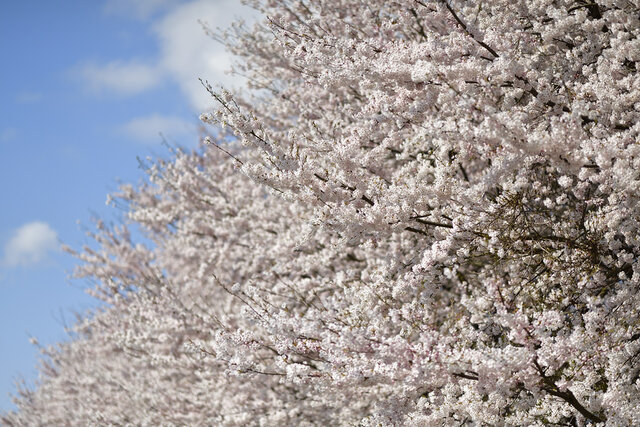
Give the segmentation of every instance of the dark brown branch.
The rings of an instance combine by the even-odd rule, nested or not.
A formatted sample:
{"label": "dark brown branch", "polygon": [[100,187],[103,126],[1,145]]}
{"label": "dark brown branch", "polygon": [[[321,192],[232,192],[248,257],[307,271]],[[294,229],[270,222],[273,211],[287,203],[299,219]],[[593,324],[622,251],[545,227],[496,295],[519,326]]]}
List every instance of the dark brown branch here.
{"label": "dark brown branch", "polygon": [[421,234],[426,236],[430,236],[423,230],[418,229],[411,227],[405,227],[405,230],[415,233]]}
{"label": "dark brown branch", "polygon": [[478,378],[477,374],[457,373],[453,373],[452,375],[456,377],[477,381],[478,379]]}
{"label": "dark brown branch", "polygon": [[553,388],[548,387],[544,387],[543,390],[554,396],[559,397],[568,403],[581,413],[584,417],[592,421],[597,423],[601,423],[606,420],[600,417],[599,417],[588,410],[579,402],[573,393],[569,390],[563,392]]}
{"label": "dark brown branch", "polygon": [[543,390],[552,395],[560,398],[571,405],[586,418],[597,423],[603,423],[606,419],[602,418],[591,412],[582,405],[571,391],[572,390],[561,391],[549,376],[546,376],[544,369],[540,366],[536,360],[534,360],[534,364],[542,379],[544,384],[542,388]]}
{"label": "dark brown branch", "polygon": [[214,142],[209,138],[205,138],[205,144],[208,145],[212,145],[223,152],[228,156],[239,163],[241,165],[245,164],[244,163],[228,151],[223,148]]}
{"label": "dark brown branch", "polygon": [[[375,203],[368,197],[366,195],[362,195],[360,199],[364,201],[371,206],[374,206]],[[355,191],[356,189],[355,187],[344,184],[340,184],[341,188],[347,189],[351,191]],[[325,178],[318,174],[319,173],[314,173],[314,176],[323,182],[328,182],[328,178]]]}
{"label": "dark brown branch", "polygon": [[[440,0],[445,6],[466,34],[470,36],[473,40],[493,55],[494,58],[500,57],[499,56],[496,51],[488,45],[482,41],[477,39],[468,29],[467,25],[461,20],[453,9],[449,4],[447,0]],[[423,1],[419,0],[414,0],[419,4],[425,7],[427,7]],[[494,60],[491,58],[486,58],[489,60]]]}
{"label": "dark brown branch", "polygon": [[[580,403],[572,392],[568,389],[565,391],[560,391],[550,377],[546,376],[543,368],[534,360],[534,365],[541,376],[544,383],[543,390],[552,395],[560,398],[575,408],[582,415],[589,420],[597,423],[601,423],[607,420],[591,412]],[[473,372],[467,373],[453,373],[452,375],[459,378],[467,379],[477,381],[479,378],[477,374]]]}
{"label": "dark brown branch", "polygon": [[420,35],[426,40],[427,36],[423,26],[419,18],[419,16],[415,9],[411,8],[409,8],[409,12],[413,15],[417,24],[418,28],[417,32]]}
{"label": "dark brown branch", "polygon": [[436,227],[440,227],[452,229],[453,227],[452,225],[448,224],[435,222],[418,218],[412,218],[416,221],[422,224]]}
{"label": "dark brown branch", "polygon": [[496,58],[500,56],[492,48],[482,41],[477,39],[471,34],[467,28],[466,24],[459,18],[453,9],[446,0],[441,0],[445,5],[454,18],[467,34],[472,38],[479,44],[488,51]]}
{"label": "dark brown branch", "polygon": [[459,167],[461,171],[466,182],[470,182],[468,175],[465,169],[462,165],[463,164],[459,164]]}
{"label": "dark brown branch", "polygon": [[603,17],[602,16],[599,5],[596,3],[586,3],[585,1],[585,3],[577,5],[568,9],[568,13],[570,13],[574,11],[582,8],[586,8],[588,10],[588,14],[591,19],[600,19]]}

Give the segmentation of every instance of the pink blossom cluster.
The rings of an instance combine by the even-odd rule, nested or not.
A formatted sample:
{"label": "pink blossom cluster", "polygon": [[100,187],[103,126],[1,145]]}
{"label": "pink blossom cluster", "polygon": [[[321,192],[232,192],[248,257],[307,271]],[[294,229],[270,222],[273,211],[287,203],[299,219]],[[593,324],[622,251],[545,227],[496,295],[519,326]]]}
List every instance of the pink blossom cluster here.
{"label": "pink blossom cluster", "polygon": [[[265,19],[250,30],[239,24],[220,36],[238,57],[237,71],[249,77],[249,91],[232,94],[203,81],[217,107],[200,118],[217,129],[198,152],[175,151],[172,159],[151,162],[147,185],[122,187],[112,200],[127,209],[129,223],[113,228],[99,222],[93,237],[99,245],[75,253],[83,262],[76,275],[95,280],[94,294],[106,305],[77,323],[75,340],[45,349],[38,388],[21,388],[16,411],[1,416],[4,425],[282,425],[453,426],[640,425],[640,28],[640,4],[630,0],[251,0]],[[133,241],[131,228],[144,232],[145,243]]]}

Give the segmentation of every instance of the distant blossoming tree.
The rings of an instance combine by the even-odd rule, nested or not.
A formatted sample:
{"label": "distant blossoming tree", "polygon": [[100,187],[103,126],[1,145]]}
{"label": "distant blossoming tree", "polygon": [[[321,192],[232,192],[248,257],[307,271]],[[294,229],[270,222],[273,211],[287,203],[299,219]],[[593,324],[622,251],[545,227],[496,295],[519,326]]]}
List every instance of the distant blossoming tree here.
{"label": "distant blossoming tree", "polygon": [[126,226],[109,227],[99,222],[94,237],[100,249],[87,248],[76,254],[83,262],[76,274],[96,280],[95,293],[106,305],[76,325],[76,340],[45,349],[38,388],[20,390],[17,411],[2,415],[4,425],[416,425],[522,426],[527,425],[640,425],[640,37],[640,6],[636,0],[255,0],[251,4],[263,13],[264,21],[249,31],[238,25],[220,36],[240,59],[237,71],[249,77],[250,95],[231,94],[204,83],[218,109],[200,118],[219,128],[195,154],[176,150],[171,160],[150,163],[148,185],[122,187],[112,200],[127,209],[129,222],[143,230],[150,244],[135,243]]}

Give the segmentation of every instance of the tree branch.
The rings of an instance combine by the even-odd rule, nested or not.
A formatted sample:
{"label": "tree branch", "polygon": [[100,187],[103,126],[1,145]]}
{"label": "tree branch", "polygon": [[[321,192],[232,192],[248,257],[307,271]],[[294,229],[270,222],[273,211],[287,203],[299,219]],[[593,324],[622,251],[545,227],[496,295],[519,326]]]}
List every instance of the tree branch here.
{"label": "tree branch", "polygon": [[[443,3],[450,13],[466,34],[470,36],[473,40],[493,55],[494,58],[486,58],[492,61],[499,56],[496,51],[484,42],[478,39],[469,31],[467,25],[459,17],[450,5],[447,0],[438,0]],[[425,7],[427,7],[425,3],[421,0],[414,0],[419,4]]]}
{"label": "tree branch", "polygon": [[534,361],[534,365],[542,378],[544,383],[543,390],[552,395],[560,398],[571,405],[586,418],[599,424],[607,420],[591,412],[583,406],[569,389],[561,392],[557,386],[550,377],[546,376],[542,368],[535,359]]}

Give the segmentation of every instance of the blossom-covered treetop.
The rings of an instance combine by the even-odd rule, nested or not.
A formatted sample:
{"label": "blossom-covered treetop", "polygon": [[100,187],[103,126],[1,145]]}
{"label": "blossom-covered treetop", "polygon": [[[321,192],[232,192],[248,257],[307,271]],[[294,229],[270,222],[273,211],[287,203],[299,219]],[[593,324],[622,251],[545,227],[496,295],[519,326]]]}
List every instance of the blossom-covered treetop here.
{"label": "blossom-covered treetop", "polygon": [[[114,227],[99,222],[93,235],[98,245],[74,252],[83,261],[76,274],[96,282],[92,292],[106,304],[76,325],[76,340],[43,350],[41,377],[36,389],[23,388],[16,400],[18,410],[1,416],[4,425],[265,425],[457,426],[640,425],[640,4],[633,0],[488,0],[251,0],[265,18],[251,29],[238,24],[223,34],[216,33],[237,56],[236,71],[248,77],[248,91],[232,94],[203,79],[203,90],[210,91],[213,108],[200,116],[212,129],[198,152],[175,151],[171,159],[149,162],[147,185],[122,187],[112,200],[127,210],[129,223]],[[133,241],[131,226],[144,230],[145,244]]]}

